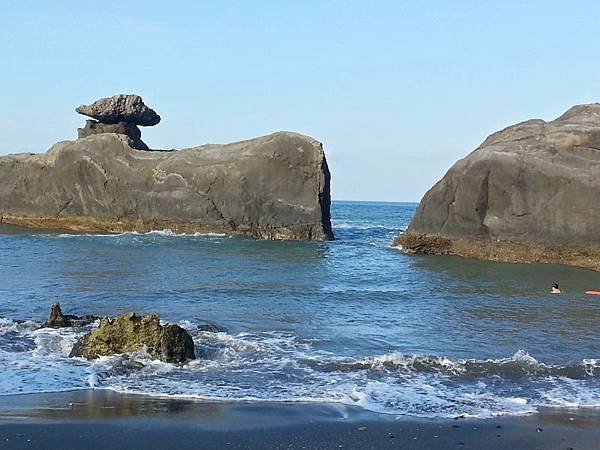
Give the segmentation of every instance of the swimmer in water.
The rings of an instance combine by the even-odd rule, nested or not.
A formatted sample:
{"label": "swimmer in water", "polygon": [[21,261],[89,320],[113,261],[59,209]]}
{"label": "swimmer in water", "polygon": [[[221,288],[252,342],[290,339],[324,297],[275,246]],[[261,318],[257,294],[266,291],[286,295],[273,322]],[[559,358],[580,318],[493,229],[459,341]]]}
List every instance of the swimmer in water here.
{"label": "swimmer in water", "polygon": [[559,287],[557,283],[552,284],[551,293],[556,294],[561,294],[562,292]]}

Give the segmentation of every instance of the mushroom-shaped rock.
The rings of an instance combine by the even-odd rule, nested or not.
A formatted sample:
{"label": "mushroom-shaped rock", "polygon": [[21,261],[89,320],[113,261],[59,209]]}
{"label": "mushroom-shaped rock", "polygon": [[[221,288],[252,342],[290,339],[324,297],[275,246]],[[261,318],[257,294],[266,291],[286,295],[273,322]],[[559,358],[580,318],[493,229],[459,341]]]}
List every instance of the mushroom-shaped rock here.
{"label": "mushroom-shaped rock", "polygon": [[148,354],[165,362],[180,363],[195,358],[194,345],[192,338],[187,331],[175,324],[161,325],[159,317],[155,315],[145,316],[139,316],[132,312],[126,315],[119,316],[115,319],[105,318],[100,321],[100,325],[90,333],[84,336],[76,343],[71,352],[70,356],[81,357],[88,359],[95,359],[99,357],[132,352],[140,350],[145,347]]}
{"label": "mushroom-shaped rock", "polygon": [[100,99],[89,105],[81,105],[74,110],[79,113],[93,118],[102,123],[109,124],[115,124],[121,122],[128,122],[135,125],[146,126],[152,126],[158,124],[162,118],[152,109],[146,106],[140,96],[136,95],[125,95],[122,94]]}

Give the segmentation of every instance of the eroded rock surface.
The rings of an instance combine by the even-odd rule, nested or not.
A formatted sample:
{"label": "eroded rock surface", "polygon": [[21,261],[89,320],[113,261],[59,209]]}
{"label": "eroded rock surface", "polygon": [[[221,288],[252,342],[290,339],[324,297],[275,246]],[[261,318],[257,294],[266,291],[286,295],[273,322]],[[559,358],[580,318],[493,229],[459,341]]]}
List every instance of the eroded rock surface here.
{"label": "eroded rock surface", "polygon": [[102,123],[109,124],[116,124],[120,122],[127,122],[135,125],[146,126],[152,126],[158,124],[162,118],[152,109],[146,106],[140,96],[136,95],[130,95],[120,94],[107,98],[103,98],[96,101],[89,105],[81,105],[74,110],[79,113],[93,118]]}
{"label": "eroded rock surface", "polygon": [[110,133],[123,134],[130,138],[131,142],[131,147],[140,150],[149,150],[149,148],[141,139],[141,132],[137,126],[137,125],[127,122],[120,122],[113,124],[106,124],[98,122],[94,120],[86,120],[86,126],[78,129],[78,138],[83,138],[97,134]]}
{"label": "eroded rock surface", "polygon": [[554,121],[531,120],[511,126],[488,137],[479,148],[453,166],[442,179],[426,193],[407,232],[397,238],[396,243],[409,253],[446,253],[502,261],[529,262],[557,262],[600,270],[600,244],[598,199],[600,199],[600,104],[574,106]]}
{"label": "eroded rock surface", "polygon": [[107,318],[101,319],[99,326],[83,337],[76,343],[71,352],[70,357],[83,357],[87,359],[95,359],[101,356],[108,356],[117,354],[130,353],[145,349],[148,354],[165,362],[176,363],[181,363],[191,359],[195,359],[194,343],[192,338],[186,330],[175,324],[161,325],[159,317],[155,315],[147,316],[139,316],[134,313],[130,313],[113,319]]}

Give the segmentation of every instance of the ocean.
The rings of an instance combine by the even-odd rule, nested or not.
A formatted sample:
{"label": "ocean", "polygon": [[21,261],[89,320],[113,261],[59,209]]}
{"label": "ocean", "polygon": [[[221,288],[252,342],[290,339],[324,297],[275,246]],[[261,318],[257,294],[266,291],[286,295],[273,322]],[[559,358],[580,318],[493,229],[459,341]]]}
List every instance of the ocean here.
{"label": "ocean", "polygon": [[[0,400],[14,394],[99,389],[136,394],[228,402],[321,402],[351,405],[380,413],[425,417],[488,416],[529,414],[542,407],[600,407],[600,298],[583,294],[588,289],[600,290],[600,273],[556,265],[512,265],[441,256],[407,256],[391,246],[393,238],[407,227],[415,211],[416,203],[336,202],[331,205],[335,242],[260,241],[220,235],[177,235],[166,229],[144,234],[82,235],[0,226]],[[116,315],[130,311],[159,314],[163,320],[180,324],[194,336],[198,359],[181,366],[154,361],[144,352],[89,361],[67,357],[73,344],[87,329],[40,329],[54,301],[60,301],[65,314]],[[564,295],[549,294],[553,282],[561,285]],[[221,332],[201,331],[202,324],[215,324]]]}

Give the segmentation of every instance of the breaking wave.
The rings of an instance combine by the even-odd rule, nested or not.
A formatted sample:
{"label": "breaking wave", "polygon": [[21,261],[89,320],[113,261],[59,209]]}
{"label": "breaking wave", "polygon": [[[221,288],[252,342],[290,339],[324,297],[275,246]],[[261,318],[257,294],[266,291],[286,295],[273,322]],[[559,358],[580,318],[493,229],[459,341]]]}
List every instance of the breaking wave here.
{"label": "breaking wave", "polygon": [[83,234],[69,233],[62,233],[55,236],[66,238],[79,237],[110,237],[133,236],[151,236],[174,237],[228,237],[229,235],[222,233],[216,233],[210,232],[202,233],[198,232],[192,233],[177,233],[169,229],[165,229],[161,230],[152,230],[148,232],[137,232],[135,231],[119,233],[109,233],[99,234],[87,233]]}
{"label": "breaking wave", "polygon": [[583,407],[600,407],[600,361],[591,359],[560,365],[545,364],[521,349],[509,357],[498,359],[456,359],[442,356],[408,355],[396,352],[358,358],[344,357],[319,349],[316,342],[299,338],[290,333],[276,332],[245,333],[209,332],[191,321],[180,322],[194,337],[198,359],[182,365],[164,363],[153,359],[143,350],[133,354],[105,357],[92,361],[68,357],[72,345],[87,330],[57,329],[38,329],[38,325],[31,322],[20,323],[0,317],[0,363],[4,370],[0,383],[0,395],[28,392],[48,392],[81,389],[108,389],[120,392],[221,401],[333,402],[358,406],[375,412],[431,417],[454,417],[459,415],[485,417],[507,414],[529,414],[544,406]]}

